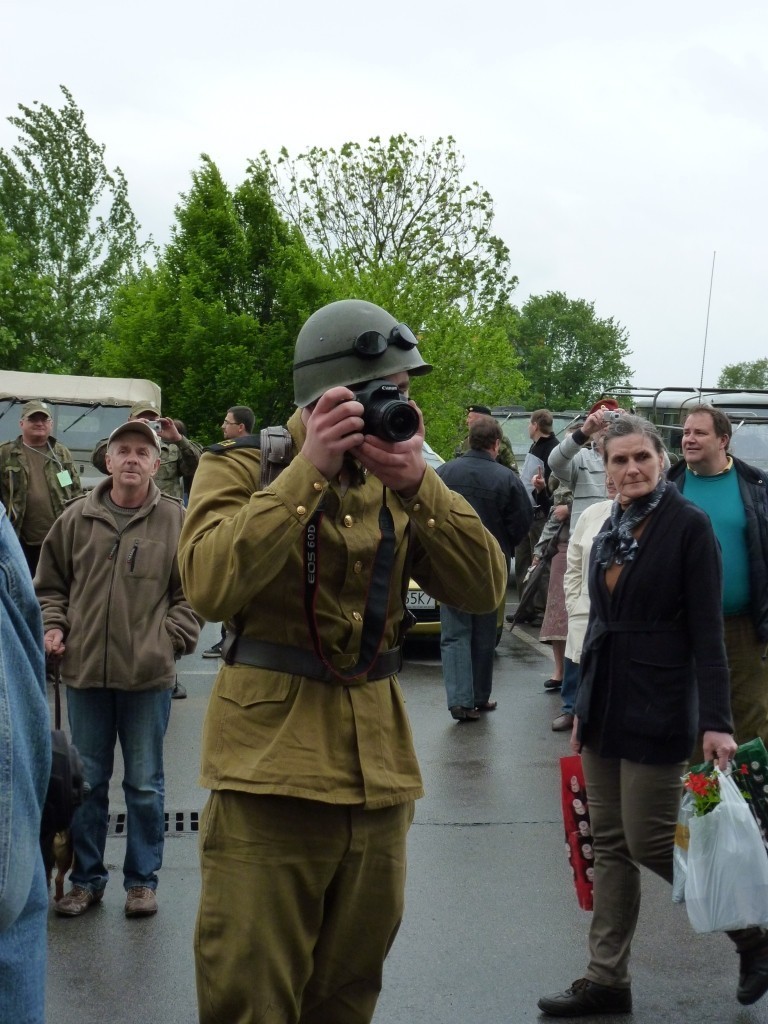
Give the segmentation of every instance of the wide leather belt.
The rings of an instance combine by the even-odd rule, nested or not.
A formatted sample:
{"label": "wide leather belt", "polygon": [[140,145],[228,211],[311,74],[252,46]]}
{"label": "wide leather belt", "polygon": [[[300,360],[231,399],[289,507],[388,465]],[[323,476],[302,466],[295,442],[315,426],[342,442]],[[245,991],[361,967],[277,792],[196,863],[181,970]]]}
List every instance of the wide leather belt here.
{"label": "wide leather belt", "polygon": [[[228,664],[243,664],[278,672],[305,677],[325,682],[346,682],[332,672],[314,652],[295,647],[267,642],[228,632],[221,648],[222,659]],[[399,672],[402,666],[402,649],[398,647],[381,653],[365,676],[357,680],[345,681],[350,685],[365,681],[373,681],[389,677]]]}

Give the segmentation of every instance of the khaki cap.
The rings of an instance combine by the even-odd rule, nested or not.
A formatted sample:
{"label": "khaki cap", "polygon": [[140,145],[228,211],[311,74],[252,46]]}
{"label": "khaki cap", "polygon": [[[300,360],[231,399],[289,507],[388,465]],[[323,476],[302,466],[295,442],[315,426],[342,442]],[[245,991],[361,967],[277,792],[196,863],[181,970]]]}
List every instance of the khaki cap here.
{"label": "khaki cap", "polygon": [[115,429],[110,435],[108,441],[108,446],[116,439],[126,433],[138,433],[146,437],[157,449],[159,454],[161,450],[160,439],[156,431],[151,428],[146,421],[140,420],[129,420]]}
{"label": "khaki cap", "polygon": [[36,413],[42,413],[51,418],[52,418],[49,406],[45,403],[39,400],[32,400],[23,405],[21,412],[21,419],[26,418]]}
{"label": "khaki cap", "polygon": [[145,400],[134,403],[134,404],[131,408],[129,416],[129,420],[134,420],[143,413],[148,412],[153,412],[159,416],[161,412],[153,400]]}

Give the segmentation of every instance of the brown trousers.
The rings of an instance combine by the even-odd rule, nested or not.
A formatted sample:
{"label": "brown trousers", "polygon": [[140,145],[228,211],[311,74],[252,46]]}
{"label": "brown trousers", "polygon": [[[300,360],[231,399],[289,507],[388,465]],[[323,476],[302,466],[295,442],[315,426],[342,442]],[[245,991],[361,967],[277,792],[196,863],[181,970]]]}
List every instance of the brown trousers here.
{"label": "brown trousers", "polygon": [[201,823],[200,845],[202,888],[195,935],[195,956],[200,1024],[370,1024],[381,987],[383,963],[395,937],[403,914],[406,862],[405,839],[415,811],[413,801],[376,811],[291,798],[222,791],[211,793]]}
{"label": "brown trousers", "polygon": [[630,987],[628,966],[631,946],[640,908],[640,864],[671,883],[673,871],[673,843],[682,790],[681,778],[686,768],[686,762],[670,764],[642,764],[624,760],[604,758],[583,747],[582,756],[593,839],[594,861],[593,912],[589,936],[590,960],[585,976],[592,982],[613,987]]}
{"label": "brown trousers", "polygon": [[768,660],[762,659],[767,646],[757,640],[751,616],[730,616],[725,618],[725,643],[731,683],[731,706],[735,729],[734,736],[739,744],[760,737],[768,746]]}

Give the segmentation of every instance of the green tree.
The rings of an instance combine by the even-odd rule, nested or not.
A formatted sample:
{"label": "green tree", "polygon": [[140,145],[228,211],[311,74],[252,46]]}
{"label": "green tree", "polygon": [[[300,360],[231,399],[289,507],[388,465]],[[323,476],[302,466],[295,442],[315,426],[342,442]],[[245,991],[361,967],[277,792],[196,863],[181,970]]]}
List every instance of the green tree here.
{"label": "green tree", "polygon": [[299,327],[314,308],[333,297],[323,276],[300,237],[276,212],[264,173],[252,167],[245,181],[233,191],[227,186],[214,162],[204,154],[200,168],[192,172],[192,187],[177,206],[172,236],[154,268],[147,268],[119,290],[115,305],[113,333],[98,362],[101,371],[118,375],[139,372],[155,380],[162,387],[164,411],[184,418],[194,436],[213,441],[220,438],[218,426],[228,405],[245,403],[255,410],[258,423],[282,423],[292,405],[292,349]]}
{"label": "green tree", "polygon": [[[14,293],[0,292],[0,327],[12,337],[15,368],[69,372],[87,371],[109,328],[111,298],[117,286],[139,266],[150,242],[138,243],[139,226],[130,207],[126,180],[119,167],[109,173],[104,160],[105,147],[88,136],[84,115],[65,86],[60,87],[65,101],[60,110],[36,102],[30,107],[19,104],[20,115],[7,118],[19,133],[18,142],[8,151],[0,150],[0,213],[15,242],[20,275]],[[43,316],[39,302],[41,290],[47,294]]]}
{"label": "green tree", "polygon": [[580,299],[570,300],[563,292],[550,292],[542,296],[531,296],[522,306],[517,324],[511,338],[520,358],[520,367],[527,382],[521,398],[529,408],[540,406],[557,410],[589,406],[605,388],[627,384],[631,370],[625,359],[631,354],[627,341],[627,331],[611,318],[601,319],[596,316],[593,303]]}
{"label": "green tree", "polygon": [[51,292],[47,281],[38,277],[34,271],[34,256],[20,241],[15,234],[7,229],[0,212],[0,364],[6,369],[37,369],[26,350],[25,341],[37,335],[43,326],[51,300]]}
{"label": "green tree", "polygon": [[768,359],[764,358],[753,361],[746,361],[724,366],[716,384],[717,388],[736,389],[768,389]]}
{"label": "green tree", "polygon": [[524,383],[516,367],[517,357],[507,338],[514,313],[508,301],[517,280],[510,272],[508,248],[492,231],[493,205],[491,195],[476,182],[463,182],[464,162],[451,136],[431,144],[400,134],[385,142],[375,137],[364,147],[350,141],[337,150],[314,147],[292,159],[285,149],[275,163],[264,154],[253,164],[269,176],[276,202],[286,218],[302,232],[332,284],[335,298],[360,298],[377,303],[408,324],[420,338],[424,356],[436,365],[433,374],[413,381],[412,395],[423,409],[429,441],[442,455],[450,455],[465,431],[465,408],[470,401],[494,402],[516,396]]}
{"label": "green tree", "polygon": [[327,270],[342,284],[351,277],[362,279],[388,267],[395,300],[401,289],[407,291],[413,275],[430,280],[442,301],[465,304],[481,315],[506,304],[517,280],[509,270],[509,252],[503,241],[492,233],[493,199],[477,182],[463,182],[464,162],[452,136],[430,144],[401,133],[384,142],[378,137],[370,139],[365,147],[349,141],[336,150],[313,147],[293,159],[284,148],[275,163],[263,152],[258,164],[270,175],[277,204],[285,216],[301,230],[311,248],[319,253]]}
{"label": "green tree", "polygon": [[456,306],[446,305],[425,328],[420,339],[420,348],[425,359],[433,365],[432,374],[412,380],[411,395],[423,411],[428,442],[445,458],[451,458],[466,435],[466,406],[479,402],[492,407],[515,399],[523,390],[525,382],[517,364],[517,357],[508,339],[511,325],[500,314],[493,318],[470,319]]}

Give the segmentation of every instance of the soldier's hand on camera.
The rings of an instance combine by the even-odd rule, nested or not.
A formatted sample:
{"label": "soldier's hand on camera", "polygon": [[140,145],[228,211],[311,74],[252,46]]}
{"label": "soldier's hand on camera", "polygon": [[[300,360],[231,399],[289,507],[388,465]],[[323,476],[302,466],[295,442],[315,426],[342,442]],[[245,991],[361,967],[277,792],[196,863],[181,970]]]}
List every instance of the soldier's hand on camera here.
{"label": "soldier's hand on camera", "polygon": [[341,470],[345,453],[363,442],[363,408],[349,388],[339,386],[330,389],[319,398],[313,407],[303,410],[302,418],[308,432],[301,452],[318,470],[328,480],[335,478]]}
{"label": "soldier's hand on camera", "polygon": [[363,443],[354,451],[355,456],[365,468],[385,485],[407,499],[416,495],[426,471],[426,463],[423,453],[424,427],[422,414],[414,402],[407,403],[419,414],[419,427],[415,435],[408,440],[397,442],[388,442],[374,435],[366,434]]}

